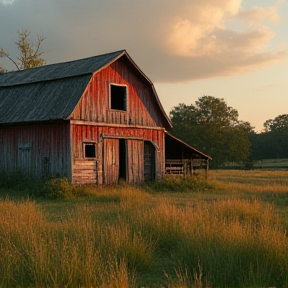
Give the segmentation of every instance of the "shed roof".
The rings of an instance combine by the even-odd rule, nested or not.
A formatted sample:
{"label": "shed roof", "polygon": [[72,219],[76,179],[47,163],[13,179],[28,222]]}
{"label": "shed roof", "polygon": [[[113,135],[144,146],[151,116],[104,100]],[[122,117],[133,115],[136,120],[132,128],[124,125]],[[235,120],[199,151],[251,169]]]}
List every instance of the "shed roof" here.
{"label": "shed roof", "polygon": [[166,131],[165,132],[165,144],[166,150],[165,149],[166,156],[164,157],[171,159],[199,159],[212,160],[212,158],[208,155],[207,155],[191,146]]}
{"label": "shed roof", "polygon": [[34,68],[2,74],[0,76],[0,124],[5,124],[25,122],[32,122],[68,119],[79,101],[93,74],[103,69],[119,59],[121,57],[126,57],[147,82],[151,85],[156,101],[165,120],[166,127],[171,127],[171,123],[164,110],[160,102],[152,82],[140,69],[124,49],[123,50],[105,54],[78,60],[42,66]]}

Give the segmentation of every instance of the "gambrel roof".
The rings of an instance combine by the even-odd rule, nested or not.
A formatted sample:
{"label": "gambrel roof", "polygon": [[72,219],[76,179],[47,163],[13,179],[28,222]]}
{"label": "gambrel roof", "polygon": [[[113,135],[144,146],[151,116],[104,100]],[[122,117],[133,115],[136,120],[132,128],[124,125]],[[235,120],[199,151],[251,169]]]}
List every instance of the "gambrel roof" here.
{"label": "gambrel roof", "polygon": [[103,69],[124,56],[129,61],[151,87],[157,104],[166,123],[165,128],[171,127],[171,123],[164,110],[160,102],[152,82],[138,67],[125,50],[122,50],[110,53],[73,61],[54,64],[13,72],[2,74],[0,76],[0,124],[7,124],[27,122],[33,122],[55,120],[64,120],[68,119],[79,101],[93,74]]}

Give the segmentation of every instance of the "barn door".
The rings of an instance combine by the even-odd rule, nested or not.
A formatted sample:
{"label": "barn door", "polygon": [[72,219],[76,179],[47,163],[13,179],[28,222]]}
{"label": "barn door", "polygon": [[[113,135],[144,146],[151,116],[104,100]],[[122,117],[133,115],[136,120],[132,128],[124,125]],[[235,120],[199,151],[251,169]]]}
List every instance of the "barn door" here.
{"label": "barn door", "polygon": [[144,181],[144,158],[143,156],[144,152],[143,141],[135,140],[127,140],[127,182],[130,183],[138,183]]}
{"label": "barn door", "polygon": [[144,144],[144,180],[148,182],[153,181],[155,181],[155,148],[153,144],[149,141],[145,141]]}
{"label": "barn door", "polygon": [[32,172],[32,152],[31,145],[29,144],[22,144],[24,145],[20,145],[18,149],[18,171],[24,174],[30,175]]}
{"label": "barn door", "polygon": [[119,139],[104,139],[103,164],[104,165],[103,170],[104,171],[103,180],[104,185],[109,185],[117,183],[119,178]]}

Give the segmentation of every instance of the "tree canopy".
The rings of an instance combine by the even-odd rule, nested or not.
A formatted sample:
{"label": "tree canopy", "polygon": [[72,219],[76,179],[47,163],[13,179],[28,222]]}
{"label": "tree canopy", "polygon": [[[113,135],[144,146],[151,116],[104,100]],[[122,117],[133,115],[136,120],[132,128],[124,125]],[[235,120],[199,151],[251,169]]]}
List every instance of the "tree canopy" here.
{"label": "tree canopy", "polygon": [[[41,66],[45,64],[45,60],[42,57],[45,51],[41,51],[41,45],[45,38],[43,35],[37,35],[37,42],[31,42],[29,39],[30,32],[26,30],[18,31],[19,39],[15,44],[16,44],[19,51],[20,51],[20,55],[14,59],[10,54],[0,47],[0,57],[7,57],[11,61],[12,61],[15,66],[18,70],[27,69],[29,68]],[[5,70],[0,67],[0,70]]]}
{"label": "tree canopy", "polygon": [[171,133],[180,138],[195,148],[200,150],[209,155],[213,158],[212,166],[217,167],[226,162],[234,161],[240,163],[246,163],[249,158],[250,152],[250,143],[248,135],[252,130],[250,123],[238,120],[239,115],[237,110],[227,105],[224,99],[211,96],[202,96],[194,104],[188,105],[182,103],[175,107],[170,112],[170,116],[173,126]]}
{"label": "tree canopy", "polygon": [[279,115],[273,119],[269,119],[265,121],[264,125],[264,131],[259,134],[254,134],[256,133],[250,135],[250,140],[252,144],[252,156],[253,160],[269,159],[280,158],[288,158],[288,114]]}

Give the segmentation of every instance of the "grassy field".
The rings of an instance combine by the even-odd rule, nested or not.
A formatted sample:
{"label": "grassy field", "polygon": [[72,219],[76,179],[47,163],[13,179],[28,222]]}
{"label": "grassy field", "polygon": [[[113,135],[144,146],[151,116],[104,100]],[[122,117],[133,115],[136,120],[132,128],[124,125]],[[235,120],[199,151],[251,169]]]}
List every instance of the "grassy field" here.
{"label": "grassy field", "polygon": [[0,180],[0,287],[61,287],[102,288],[167,287],[171,288],[230,287],[288,287],[288,241],[286,233],[288,226],[288,171],[261,171],[211,170],[208,184],[204,179],[167,179],[158,183],[134,187],[123,185],[103,189],[87,188],[75,189],[64,181],[47,182],[45,190],[36,183],[26,182],[20,179]]}
{"label": "grassy field", "polygon": [[255,161],[254,166],[257,170],[257,168],[262,169],[286,169],[287,171],[288,165],[288,159],[284,158],[280,159],[266,159],[259,161]]}

